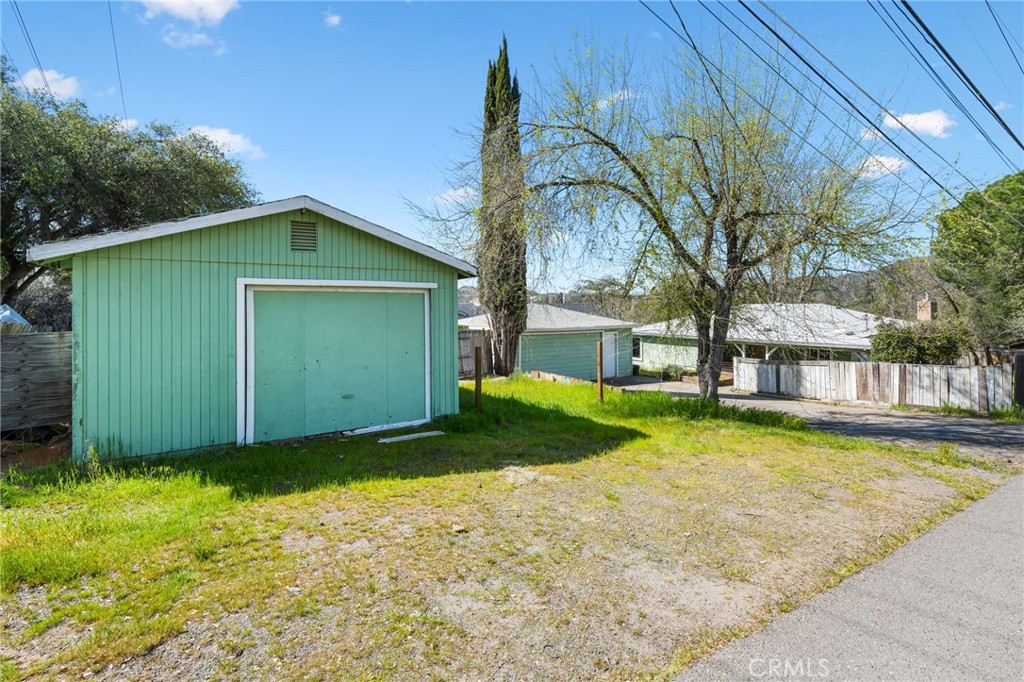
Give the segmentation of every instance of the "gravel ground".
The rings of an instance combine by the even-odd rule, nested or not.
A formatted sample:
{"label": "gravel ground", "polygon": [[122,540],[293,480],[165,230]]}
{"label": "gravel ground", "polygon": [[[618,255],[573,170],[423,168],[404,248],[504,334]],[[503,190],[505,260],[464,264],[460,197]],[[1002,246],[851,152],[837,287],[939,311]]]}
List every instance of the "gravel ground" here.
{"label": "gravel ground", "polygon": [[841,680],[1024,680],[1024,541],[1024,478],[1019,476],[999,490],[937,528],[750,637],[740,640],[689,668],[676,681],[733,681],[780,677],[787,670],[804,672],[789,677],[814,677]]}

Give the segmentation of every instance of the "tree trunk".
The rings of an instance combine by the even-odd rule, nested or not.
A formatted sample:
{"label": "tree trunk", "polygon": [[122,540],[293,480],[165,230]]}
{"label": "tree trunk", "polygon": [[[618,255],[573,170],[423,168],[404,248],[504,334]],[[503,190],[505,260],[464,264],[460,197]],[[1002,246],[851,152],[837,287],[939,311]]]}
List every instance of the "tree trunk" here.
{"label": "tree trunk", "polygon": [[491,325],[492,329],[493,359],[493,373],[498,376],[509,376],[515,371],[516,357],[518,349],[519,334],[514,325],[510,325],[507,320],[501,319],[497,315],[492,315]]}
{"label": "tree trunk", "polygon": [[698,350],[698,377],[700,398],[719,401],[719,384],[731,312],[732,292],[719,292],[715,298],[714,315],[708,315],[703,312],[694,312],[694,318],[697,328]]}

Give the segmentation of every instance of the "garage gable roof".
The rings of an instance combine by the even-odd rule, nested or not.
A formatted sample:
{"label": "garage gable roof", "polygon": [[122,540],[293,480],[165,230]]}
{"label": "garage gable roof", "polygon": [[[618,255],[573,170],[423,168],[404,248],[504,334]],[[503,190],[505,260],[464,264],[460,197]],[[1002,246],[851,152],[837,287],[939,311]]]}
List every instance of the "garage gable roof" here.
{"label": "garage gable roof", "polygon": [[476,267],[470,263],[388,229],[348,213],[308,196],[303,195],[287,199],[269,202],[249,207],[224,211],[188,218],[153,224],[129,230],[88,236],[64,241],[46,243],[32,247],[28,250],[28,260],[34,262],[50,261],[78,253],[152,239],[169,235],[301,209],[306,209],[405,248],[456,269],[462,275],[472,277],[477,275]]}
{"label": "garage gable roof", "polygon": [[[630,322],[588,314],[556,306],[533,303],[529,303],[525,333],[541,333],[595,331],[632,328],[634,325]],[[489,316],[485,314],[459,320],[459,325],[472,329],[482,329],[486,330],[491,328]]]}

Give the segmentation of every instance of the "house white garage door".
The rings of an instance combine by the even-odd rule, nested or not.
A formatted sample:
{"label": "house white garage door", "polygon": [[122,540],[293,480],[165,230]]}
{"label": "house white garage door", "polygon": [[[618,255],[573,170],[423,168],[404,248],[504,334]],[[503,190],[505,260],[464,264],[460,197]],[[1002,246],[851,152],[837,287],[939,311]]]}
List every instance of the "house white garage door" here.
{"label": "house white garage door", "polygon": [[428,292],[423,290],[377,289],[366,287],[252,286],[246,290],[246,442],[258,442],[345,431],[370,430],[419,423],[429,419],[429,359]]}

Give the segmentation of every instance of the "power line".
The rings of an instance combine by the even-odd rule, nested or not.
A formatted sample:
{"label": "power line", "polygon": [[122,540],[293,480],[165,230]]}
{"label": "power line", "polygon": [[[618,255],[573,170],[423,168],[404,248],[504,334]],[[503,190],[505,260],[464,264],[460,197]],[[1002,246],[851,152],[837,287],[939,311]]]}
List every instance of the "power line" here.
{"label": "power line", "polygon": [[978,48],[991,68],[992,72],[1007,91],[1012,90],[1006,82],[1003,77],[1001,69],[997,68],[983,42],[974,31],[970,23],[961,11],[957,3],[951,3],[954,9],[960,18],[962,26],[964,26],[970,34]]}
{"label": "power line", "polygon": [[976,97],[1000,124],[1001,126],[1020,148],[1024,151],[1024,144],[1017,136],[994,107],[969,77],[916,12],[907,0],[901,0],[902,4],[915,20],[933,41],[933,47],[943,56],[947,63],[962,79],[974,93]]}
{"label": "power line", "polygon": [[[791,124],[779,116],[767,105],[754,96],[739,84],[739,82],[714,63],[705,61],[718,72],[720,76],[729,81],[735,88],[763,110],[773,119],[799,138],[801,143],[809,146],[823,158],[841,171],[852,174],[857,174],[859,170],[845,166],[833,158],[808,139],[808,135],[799,133]],[[700,51],[695,43],[691,43],[659,14],[646,4],[643,0],[638,1],[670,31],[700,55]],[[896,175],[898,180],[920,194],[919,198],[925,198],[922,193],[908,182]],[[884,200],[889,200],[873,188],[869,187],[870,191]],[[939,183],[939,192],[948,191]],[[930,199],[939,194],[936,192],[926,197]],[[833,125],[839,126],[833,121]]]}
{"label": "power line", "polygon": [[7,55],[8,57],[8,62],[21,82],[24,89],[28,91],[29,89],[16,65],[13,60],[13,57],[5,42],[0,39],[0,46]]}
{"label": "power line", "polygon": [[[874,104],[901,127],[908,132],[937,158],[941,160],[975,189],[981,191],[974,182],[954,165],[947,160],[915,131],[910,128],[857,82],[831,60],[808,39],[799,32],[763,0],[758,1],[783,24],[796,35]],[[830,80],[823,76],[791,45],[786,41],[752,9],[748,6],[744,0],[739,0],[740,4],[781,41],[785,46],[814,71],[832,88],[838,91],[836,87]],[[902,153],[907,154],[888,135],[872,122],[872,126],[896,149]],[[861,117],[866,117],[856,105],[851,103]],[[917,167],[922,168],[915,160],[907,155],[909,160]],[[938,186],[943,187],[930,174],[924,171]],[[847,97],[839,93],[844,100],[849,101]]]}
{"label": "power line", "polygon": [[[859,116],[880,136],[905,157],[937,186],[943,188],[942,184],[926,169],[907,152],[870,117],[826,76],[824,75],[771,26],[766,22],[743,0],[739,0],[740,5],[750,13],[804,64],[808,68],[840,97]],[[806,42],[811,43],[788,24],[785,24]],[[892,116],[884,106],[872,98],[875,103]],[[910,129],[893,115],[893,118],[909,131]],[[826,58],[830,65],[837,69],[839,68]],[[929,146],[933,154],[940,156],[936,151]],[[864,94],[869,94],[857,85]],[[919,141],[925,144],[918,136]],[[775,12],[769,7],[769,11]]]}
{"label": "power line", "polygon": [[[857,89],[917,140],[921,144],[962,178],[984,198],[982,191],[970,178],[948,161],[931,146],[851,77],[842,70],[808,39],[799,32],[763,0],[758,1],[782,23],[843,76]],[[956,197],[898,145],[895,141],[867,116],[833,83],[808,61],[773,28],[742,0],[737,1],[751,14],[800,60],[852,107],[854,111],[868,122],[894,148],[903,154],[935,184],[952,199],[956,201]],[[1024,228],[1023,224],[997,202],[990,200],[992,204],[1000,209],[1011,221]]]}
{"label": "power line", "polygon": [[897,20],[880,0],[876,4],[868,0],[868,5],[875,13],[889,30],[925,71],[933,81],[946,95],[954,105],[974,127],[1011,171],[1016,172],[1018,168],[967,108],[953,90],[925,57]]}
{"label": "power line", "polygon": [[46,77],[46,75],[32,40],[19,6],[16,0],[10,0],[23,37],[29,49],[32,58],[42,79],[46,89],[49,93],[51,97],[55,97]]}
{"label": "power line", "polygon": [[1018,58],[1016,52],[1011,45],[1003,28],[1002,23],[991,4],[989,0],[985,0],[985,3],[1001,35],[1020,71],[1024,74],[1024,68]]}
{"label": "power line", "polygon": [[125,101],[125,97],[120,64],[113,17],[111,0],[107,0],[108,12],[117,73],[124,120],[127,122],[128,118]]}

